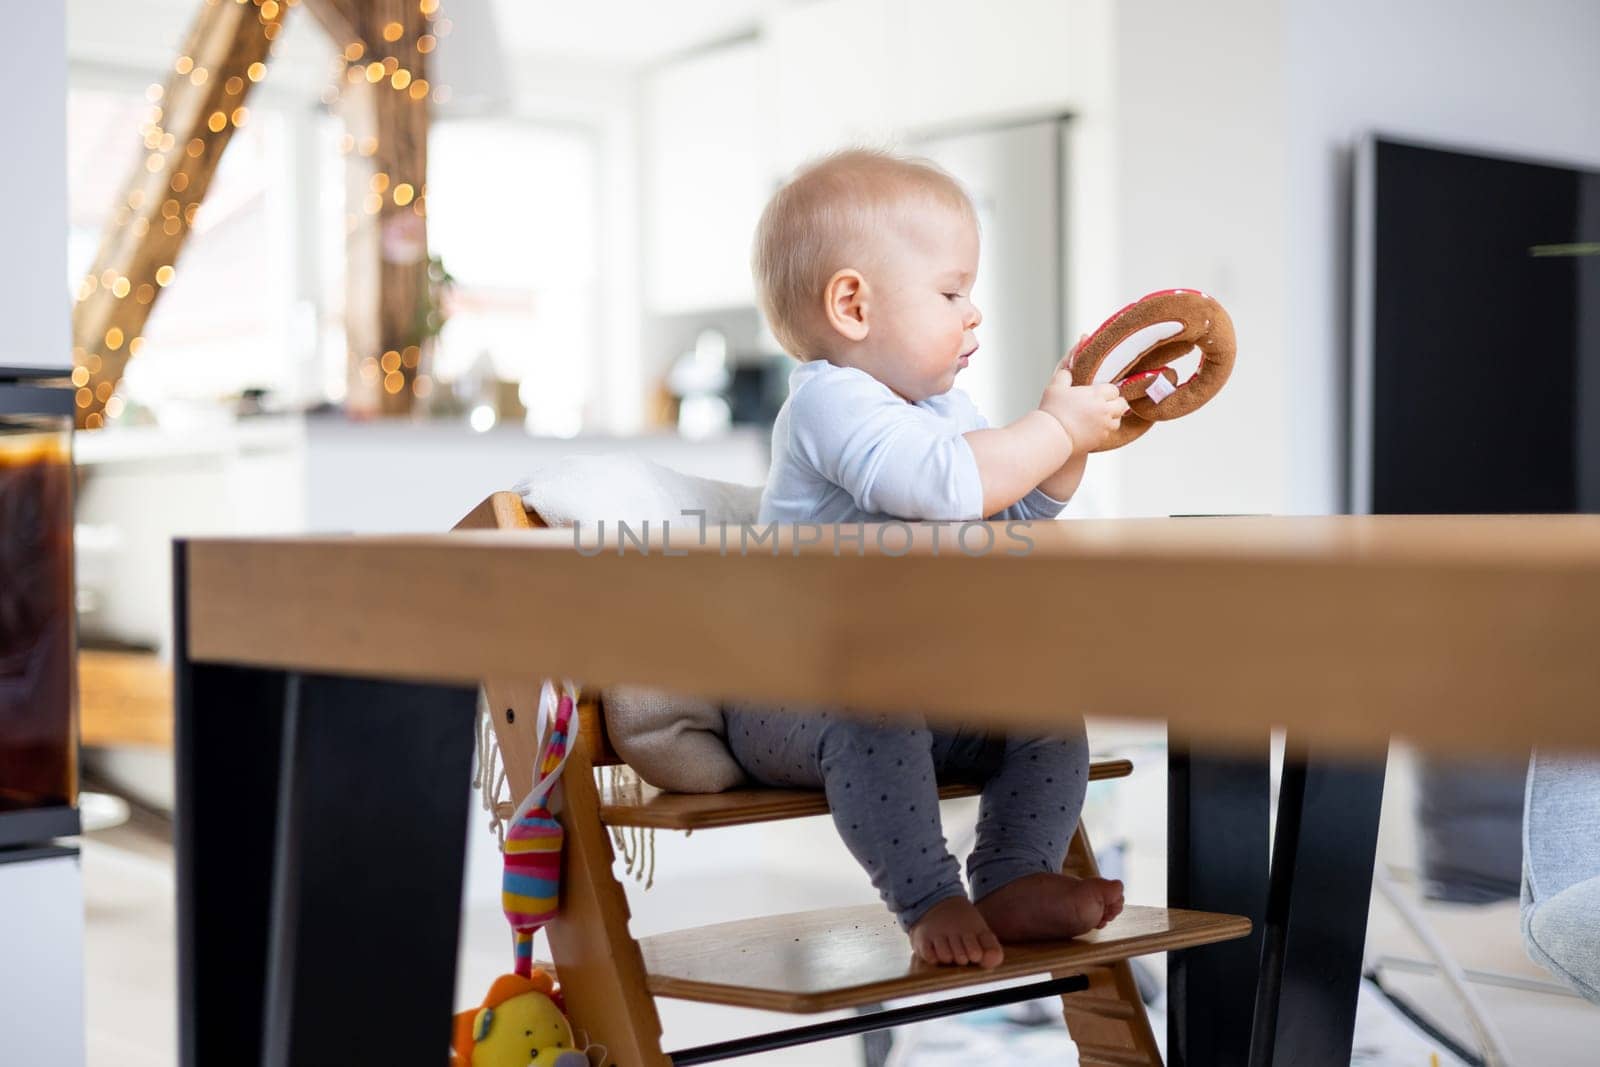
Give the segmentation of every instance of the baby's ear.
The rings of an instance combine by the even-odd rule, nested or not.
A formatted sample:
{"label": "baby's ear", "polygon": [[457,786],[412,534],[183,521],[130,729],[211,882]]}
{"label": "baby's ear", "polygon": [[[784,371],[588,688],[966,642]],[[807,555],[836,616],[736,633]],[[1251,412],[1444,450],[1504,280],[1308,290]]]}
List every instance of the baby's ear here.
{"label": "baby's ear", "polygon": [[824,291],[824,315],[829,326],[847,340],[859,342],[868,336],[868,310],[867,287],[863,276],[853,268],[845,268],[838,271],[829,279]]}

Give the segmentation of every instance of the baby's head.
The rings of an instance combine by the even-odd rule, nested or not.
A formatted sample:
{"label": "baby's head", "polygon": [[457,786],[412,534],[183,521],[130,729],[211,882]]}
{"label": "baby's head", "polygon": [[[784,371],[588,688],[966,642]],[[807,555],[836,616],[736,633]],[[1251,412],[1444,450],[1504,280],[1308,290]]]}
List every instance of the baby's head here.
{"label": "baby's head", "polygon": [[831,155],[805,167],[771,198],[758,225],[753,258],[755,280],[764,313],[778,341],[796,358],[859,367],[913,403],[947,391],[977,345],[973,332],[982,317],[970,298],[979,260],[976,214],[966,193],[952,177],[933,164],[869,150],[850,150]]}

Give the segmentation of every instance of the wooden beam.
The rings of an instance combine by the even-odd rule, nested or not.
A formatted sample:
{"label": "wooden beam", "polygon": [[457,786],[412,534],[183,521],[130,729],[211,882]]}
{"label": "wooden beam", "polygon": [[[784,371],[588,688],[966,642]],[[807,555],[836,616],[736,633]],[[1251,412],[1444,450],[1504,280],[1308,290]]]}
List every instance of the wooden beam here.
{"label": "wooden beam", "polygon": [[[304,0],[346,59],[341,106],[347,125],[349,228],[346,313],[350,376],[349,407],[358,412],[405,413],[428,386],[421,365],[431,328],[426,229],[426,140],[431,86],[425,76],[439,0]],[[178,259],[225,146],[248,115],[244,100],[265,73],[267,57],[287,11],[302,0],[205,0],[187,41],[141,130],[148,153],[134,170],[109,221],[92,272],[81,281],[73,318],[79,428],[97,428],[127,363],[143,346],[142,330],[160,293],[175,277]]]}
{"label": "wooden beam", "polygon": [[161,292],[174,278],[181,253],[217,165],[234,131],[248,121],[246,102],[253,86],[265,76],[268,54],[287,10],[299,0],[206,0],[141,132],[147,152],[135,167],[108,222],[92,270],[80,283],[73,318],[77,418],[81,429],[103,425],[104,411],[129,359],[143,347],[142,331]]}
{"label": "wooden beam", "polygon": [[348,409],[359,413],[406,414],[428,383],[418,383],[428,332],[429,291],[426,216],[427,134],[432,87],[426,76],[434,39],[429,31],[439,5],[429,0],[307,0],[307,5],[344,53],[346,68],[339,105],[347,129],[343,144],[347,154],[347,235],[346,325],[348,346]]}
{"label": "wooden beam", "polygon": [[361,0],[305,0],[306,8],[323,28],[332,41],[341,45],[361,39],[359,9]]}

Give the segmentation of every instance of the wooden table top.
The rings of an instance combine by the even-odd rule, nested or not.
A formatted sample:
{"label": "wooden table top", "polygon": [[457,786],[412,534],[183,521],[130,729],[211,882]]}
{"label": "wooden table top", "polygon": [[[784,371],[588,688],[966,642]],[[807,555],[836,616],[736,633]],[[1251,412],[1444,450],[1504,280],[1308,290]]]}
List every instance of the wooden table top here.
{"label": "wooden table top", "polygon": [[960,549],[956,527],[868,527],[861,546],[828,528],[756,544],[736,528],[710,528],[703,547],[691,522],[674,526],[668,557],[658,529],[646,555],[635,541],[618,550],[562,529],[421,536],[206,539],[188,542],[190,655],[193,659],[426,680],[562,674],[593,684],[632,682],[711,696],[923,710],[932,717],[1037,726],[1080,713],[1167,719],[1176,736],[1222,744],[1257,739],[1267,726],[1286,726],[1300,739],[1352,750],[1370,749],[1394,734],[1435,750],[1513,752],[1531,743],[1600,750],[1600,516],[1219,518],[972,524]]}

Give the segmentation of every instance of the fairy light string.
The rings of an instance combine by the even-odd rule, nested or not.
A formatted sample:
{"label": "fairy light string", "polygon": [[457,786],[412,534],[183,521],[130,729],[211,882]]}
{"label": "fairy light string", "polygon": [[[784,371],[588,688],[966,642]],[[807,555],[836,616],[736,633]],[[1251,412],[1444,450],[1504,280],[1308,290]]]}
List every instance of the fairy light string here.
{"label": "fairy light string", "polygon": [[[429,82],[427,57],[452,28],[436,0],[204,0],[200,12],[164,83],[150,85],[144,94],[148,107],[138,128],[141,155],[107,221],[93,268],[79,281],[74,309],[73,380],[78,427],[93,430],[121,413],[123,402],[115,389],[129,360],[145,349],[144,327],[162,292],[177,280],[180,253],[195,227],[209,183],[232,135],[250,121],[249,93],[266,77],[288,10],[304,5],[336,36],[338,78],[323,100],[339,106],[349,127],[340,150],[363,164],[365,185],[347,217],[351,256],[378,249],[379,321],[366,338],[353,322],[350,330],[352,381],[369,387],[377,408],[389,413],[409,409],[411,399],[430,390],[416,324],[426,276],[426,137],[429,104],[448,100],[449,88]],[[378,227],[377,240],[357,241],[364,216]],[[350,90],[358,85],[387,96],[351,101]]]}

